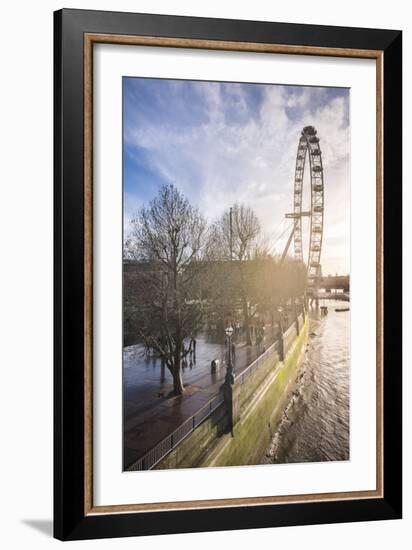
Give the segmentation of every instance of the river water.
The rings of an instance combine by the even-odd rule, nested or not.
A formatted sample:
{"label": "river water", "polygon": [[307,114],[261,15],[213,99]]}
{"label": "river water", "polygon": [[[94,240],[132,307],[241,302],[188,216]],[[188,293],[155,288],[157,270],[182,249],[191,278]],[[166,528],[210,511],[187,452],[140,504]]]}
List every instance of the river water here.
{"label": "river water", "polygon": [[297,377],[297,387],[290,400],[264,459],[265,463],[288,463],[349,460],[350,344],[350,311],[336,313],[335,308],[349,307],[345,303],[327,300],[320,304],[328,306],[328,315],[321,317],[319,311],[311,309],[308,344],[303,362]]}

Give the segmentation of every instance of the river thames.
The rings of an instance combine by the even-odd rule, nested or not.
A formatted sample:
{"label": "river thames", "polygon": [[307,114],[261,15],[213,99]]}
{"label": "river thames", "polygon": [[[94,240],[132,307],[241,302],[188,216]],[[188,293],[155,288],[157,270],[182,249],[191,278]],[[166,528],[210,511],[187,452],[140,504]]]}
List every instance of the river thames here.
{"label": "river thames", "polygon": [[328,314],[321,318],[319,310],[310,310],[309,338],[304,360],[298,374],[297,387],[292,396],[265,456],[264,463],[288,463],[334,461],[348,460],[350,451],[350,422],[349,418],[350,398],[350,311],[334,311],[345,306],[330,300],[320,303],[328,307]]}

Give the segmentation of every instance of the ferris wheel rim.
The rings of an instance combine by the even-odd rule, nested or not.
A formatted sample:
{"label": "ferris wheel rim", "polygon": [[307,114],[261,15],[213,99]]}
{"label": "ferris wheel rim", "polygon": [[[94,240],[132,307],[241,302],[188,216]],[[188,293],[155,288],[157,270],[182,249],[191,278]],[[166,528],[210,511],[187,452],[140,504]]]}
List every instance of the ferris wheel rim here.
{"label": "ferris wheel rim", "polygon": [[[299,139],[296,158],[294,185],[294,214],[295,218],[294,245],[295,259],[303,262],[302,221],[302,215],[310,215],[310,230],[309,247],[307,259],[307,270],[308,278],[312,279],[320,275],[321,267],[320,261],[322,248],[324,219],[324,175],[321,150],[319,144],[320,140],[314,126],[304,126]],[[307,164],[310,171],[310,189],[311,197],[309,213],[302,213],[302,200],[305,170]]]}

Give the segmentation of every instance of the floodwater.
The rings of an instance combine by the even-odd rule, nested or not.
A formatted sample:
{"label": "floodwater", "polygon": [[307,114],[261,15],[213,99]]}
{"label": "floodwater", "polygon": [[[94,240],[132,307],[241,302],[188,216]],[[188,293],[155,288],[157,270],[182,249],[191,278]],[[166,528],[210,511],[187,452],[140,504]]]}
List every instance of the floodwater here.
{"label": "floodwater", "polygon": [[335,308],[350,307],[344,303],[328,300],[320,304],[328,306],[328,315],[321,317],[319,310],[310,310],[309,339],[305,357],[297,377],[297,386],[284,413],[264,460],[265,463],[289,463],[349,460],[349,415],[350,393],[350,311],[336,312]]}
{"label": "floodwater", "polygon": [[[197,337],[196,354],[189,355],[187,364],[183,369],[183,379],[186,390],[183,396],[174,396],[169,393],[173,388],[171,374],[158,357],[145,355],[143,347],[139,345],[124,347],[123,354],[123,459],[125,469],[182,424],[186,420],[201,409],[214,396],[218,394],[226,373],[225,363],[227,346],[209,335],[202,334]],[[237,341],[232,359],[236,375],[240,374],[263,351],[257,346],[246,346],[243,342]],[[214,358],[221,362],[217,372],[211,372],[211,362]],[[268,326],[266,346],[272,342],[273,337]]]}

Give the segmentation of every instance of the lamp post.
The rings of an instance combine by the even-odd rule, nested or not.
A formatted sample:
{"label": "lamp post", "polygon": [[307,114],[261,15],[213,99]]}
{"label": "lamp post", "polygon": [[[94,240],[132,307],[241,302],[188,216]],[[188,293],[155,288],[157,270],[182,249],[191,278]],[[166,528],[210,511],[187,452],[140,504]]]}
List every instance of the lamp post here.
{"label": "lamp post", "polygon": [[225,333],[227,337],[228,341],[228,362],[225,379],[225,383],[228,384],[234,384],[234,372],[232,360],[232,351],[231,340],[233,332],[233,328],[230,324],[225,330]]}

